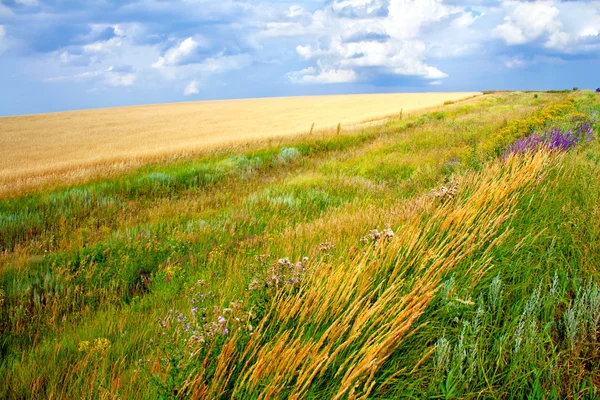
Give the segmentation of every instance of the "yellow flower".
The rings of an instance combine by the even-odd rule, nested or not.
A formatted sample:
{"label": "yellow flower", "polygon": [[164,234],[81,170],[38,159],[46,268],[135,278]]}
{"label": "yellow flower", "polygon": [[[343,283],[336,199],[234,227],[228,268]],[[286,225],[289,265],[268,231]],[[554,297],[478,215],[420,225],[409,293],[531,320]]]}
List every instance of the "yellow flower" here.
{"label": "yellow flower", "polygon": [[98,338],[94,340],[93,351],[101,352],[105,352],[111,345],[111,343],[108,339],[104,338]]}
{"label": "yellow flower", "polygon": [[88,352],[90,349],[90,342],[88,341],[80,341],[78,347],[78,351],[81,352]]}
{"label": "yellow flower", "polygon": [[80,341],[78,345],[78,351],[85,353],[104,353],[111,345],[110,339],[102,338],[95,338],[91,344],[90,341]]}

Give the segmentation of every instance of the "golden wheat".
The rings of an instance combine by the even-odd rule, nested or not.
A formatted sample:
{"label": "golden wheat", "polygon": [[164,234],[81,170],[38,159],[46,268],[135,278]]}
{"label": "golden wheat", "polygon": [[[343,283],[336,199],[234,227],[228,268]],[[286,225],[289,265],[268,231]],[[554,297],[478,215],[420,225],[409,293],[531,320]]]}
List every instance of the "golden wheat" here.
{"label": "golden wheat", "polygon": [[340,124],[342,129],[354,124],[394,114],[440,105],[445,102],[471,97],[478,93],[410,93],[400,94],[320,96],[197,102],[101,109],[48,114],[0,118],[0,193],[21,188],[31,188],[53,181],[76,181],[108,171],[176,155],[191,154],[206,150],[262,139],[286,136],[332,128]]}

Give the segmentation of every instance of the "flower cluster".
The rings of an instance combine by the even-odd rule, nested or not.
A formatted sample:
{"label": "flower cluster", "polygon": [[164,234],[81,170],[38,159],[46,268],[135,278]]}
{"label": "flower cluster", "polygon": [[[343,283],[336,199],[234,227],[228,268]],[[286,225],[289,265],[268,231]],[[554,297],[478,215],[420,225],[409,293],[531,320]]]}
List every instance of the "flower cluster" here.
{"label": "flower cluster", "polygon": [[592,125],[589,121],[579,121],[575,121],[573,129],[569,130],[564,130],[560,128],[553,128],[540,133],[533,134],[516,141],[507,148],[504,154],[504,158],[511,154],[517,154],[537,151],[542,148],[549,150],[566,151],[574,147],[582,141],[591,141],[594,137],[594,131]]}
{"label": "flower cluster", "polygon": [[95,338],[92,342],[88,341],[80,341],[78,345],[78,350],[79,352],[92,354],[97,353],[104,353],[110,348],[111,344],[110,340],[105,338]]}
{"label": "flower cluster", "polygon": [[436,198],[443,202],[447,200],[453,199],[456,195],[458,191],[458,184],[454,181],[447,181],[444,185],[432,190],[432,195]]}
{"label": "flower cluster", "polygon": [[303,257],[301,261],[293,263],[287,258],[283,258],[272,264],[269,268],[264,279],[256,279],[251,282],[248,288],[251,291],[255,291],[265,287],[269,288],[271,287],[278,288],[282,286],[298,286],[302,281],[305,276],[306,270],[309,259],[307,257]]}
{"label": "flower cluster", "polygon": [[561,102],[552,104],[547,106],[542,109],[538,110],[528,117],[524,119],[519,119],[508,122],[505,127],[501,129],[492,136],[485,146],[485,150],[495,150],[503,148],[510,143],[518,139],[528,135],[536,130],[541,129],[550,122],[562,116],[572,114],[575,110],[575,102],[571,97]]}
{"label": "flower cluster", "polygon": [[373,243],[375,248],[379,243],[382,240],[390,241],[395,235],[392,229],[388,226],[381,233],[376,229],[370,230],[368,234],[360,239],[361,243]]}
{"label": "flower cluster", "polygon": [[157,334],[148,342],[153,356],[138,360],[139,365],[150,370],[154,377],[153,381],[165,394],[173,394],[189,376],[190,372],[197,368],[199,361],[214,354],[234,333],[238,335],[253,335],[254,328],[251,323],[252,314],[248,310],[243,301],[231,302],[228,307],[217,306],[217,296],[209,289],[209,285],[204,280],[199,280],[188,291],[189,306],[186,310],[171,309],[165,317],[158,319]]}
{"label": "flower cluster", "polygon": [[229,335],[231,331],[242,329],[252,332],[253,328],[248,322],[249,318],[249,313],[244,310],[243,301],[231,302],[230,307],[224,308],[213,304],[215,296],[212,292],[207,290],[208,286],[205,281],[199,280],[196,285],[196,290],[191,297],[189,301],[191,307],[188,313],[184,313],[177,310],[170,310],[168,315],[159,321],[163,336],[167,327],[175,328],[178,333],[184,337],[188,345],[196,343],[204,344],[216,337]]}
{"label": "flower cluster", "polygon": [[335,245],[331,242],[324,242],[319,245],[319,251],[324,252],[328,252],[331,250],[335,249]]}

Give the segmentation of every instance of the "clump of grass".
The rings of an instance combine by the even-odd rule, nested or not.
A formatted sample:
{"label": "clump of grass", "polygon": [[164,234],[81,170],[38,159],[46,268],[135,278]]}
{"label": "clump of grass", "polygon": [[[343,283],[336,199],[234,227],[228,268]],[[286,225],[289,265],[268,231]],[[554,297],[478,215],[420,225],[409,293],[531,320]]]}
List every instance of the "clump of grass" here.
{"label": "clump of grass", "polygon": [[286,164],[290,162],[294,161],[300,158],[301,154],[297,149],[292,147],[288,148],[284,147],[285,148],[282,148],[277,157],[277,160],[279,163]]}

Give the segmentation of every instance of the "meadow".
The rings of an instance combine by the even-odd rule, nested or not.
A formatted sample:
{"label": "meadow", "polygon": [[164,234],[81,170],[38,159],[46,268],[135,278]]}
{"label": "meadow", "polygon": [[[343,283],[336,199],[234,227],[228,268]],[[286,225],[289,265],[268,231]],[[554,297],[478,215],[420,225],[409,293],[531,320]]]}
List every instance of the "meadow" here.
{"label": "meadow", "polygon": [[599,94],[579,91],[554,93],[492,93],[422,111],[347,130],[288,136],[246,147],[232,147],[175,160],[150,163],[104,177],[11,195],[0,202],[0,398],[392,399],[397,398],[595,398],[600,396],[600,280],[600,193]]}
{"label": "meadow", "polygon": [[113,172],[121,175],[124,169],[162,160],[185,157],[220,148],[261,140],[333,129],[342,124],[345,130],[363,122],[402,112],[408,112],[478,95],[478,93],[406,93],[401,94],[349,95],[275,98],[178,103],[89,110],[0,118],[0,196],[62,182],[80,183],[92,177],[106,176]]}

